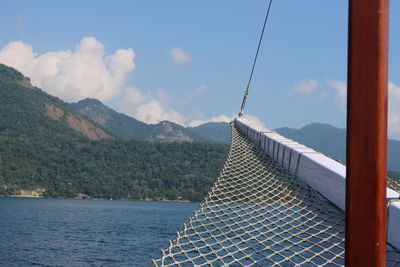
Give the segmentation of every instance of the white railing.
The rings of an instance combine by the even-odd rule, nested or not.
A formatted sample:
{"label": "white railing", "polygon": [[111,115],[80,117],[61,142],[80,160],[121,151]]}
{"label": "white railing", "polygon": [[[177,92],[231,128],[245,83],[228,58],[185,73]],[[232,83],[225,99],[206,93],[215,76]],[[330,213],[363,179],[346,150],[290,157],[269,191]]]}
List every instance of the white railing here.
{"label": "white railing", "polygon": [[[284,168],[304,181],[311,187],[317,191],[342,210],[345,210],[346,166],[339,162],[328,157],[323,154],[294,141],[284,137],[274,131],[264,130],[259,130],[252,127],[249,123],[242,119],[235,119],[234,123],[240,132],[255,143],[266,153]],[[400,202],[388,202],[391,200],[399,199],[399,193],[387,188],[388,212],[388,232],[387,239],[388,243],[400,250]]]}

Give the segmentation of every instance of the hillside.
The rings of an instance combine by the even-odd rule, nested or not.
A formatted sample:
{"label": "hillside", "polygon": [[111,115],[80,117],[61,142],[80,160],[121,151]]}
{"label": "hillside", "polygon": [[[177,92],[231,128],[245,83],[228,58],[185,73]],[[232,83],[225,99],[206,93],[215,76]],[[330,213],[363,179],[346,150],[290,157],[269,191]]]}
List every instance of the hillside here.
{"label": "hillside", "polygon": [[1,122],[0,131],[1,135],[11,135],[18,136],[25,135],[30,136],[34,134],[53,135],[70,135],[77,138],[85,136],[93,140],[99,140],[111,137],[110,133],[89,119],[84,117],[58,98],[49,95],[39,89],[32,86],[29,79],[13,69],[0,64],[0,84],[1,88],[0,93],[0,118]]}
{"label": "hillside", "polygon": [[115,133],[119,136],[129,139],[141,140],[145,140],[147,137],[150,129],[148,124],[144,123],[126,115],[115,111],[102,103],[98,100],[90,98],[87,98],[76,103],[72,103],[71,106],[76,110],[95,121],[104,127]]}
{"label": "hillside", "polygon": [[97,122],[76,111],[68,104],[32,86],[27,78],[15,70],[0,64],[0,195],[20,194],[21,190],[38,192],[48,197],[85,197],[123,199],[186,199],[198,201],[204,196],[223,164],[228,147],[224,145],[215,145],[203,143],[160,143],[122,140]]}
{"label": "hillside", "polygon": [[177,124],[168,121],[164,121],[157,124],[147,124],[121,113],[119,113],[95,99],[88,98],[72,104],[70,105],[76,110],[100,124],[110,131],[123,138],[134,140],[147,140],[159,142],[182,142],[205,141],[210,141],[205,138],[192,132]]}
{"label": "hillside", "polygon": [[231,143],[231,131],[230,126],[228,123],[222,122],[209,122],[196,127],[188,127],[187,129],[203,137],[218,143],[227,144]]}
{"label": "hillside", "polygon": [[119,113],[105,105],[100,101],[95,99],[88,98],[70,105],[76,110],[95,121],[111,132],[120,137],[132,140],[146,140],[158,142],[186,142],[203,141],[213,143],[217,143],[230,144],[230,126],[226,123],[208,123],[195,127],[190,127],[186,128],[173,122],[163,121],[157,124],[148,124],[140,121],[121,113]]}
{"label": "hillside", "polygon": [[345,142],[346,138],[346,133],[344,129],[337,128],[333,126],[326,124],[317,123],[313,123],[303,127],[299,129],[295,129],[286,127],[274,130],[286,137],[294,140],[298,142],[314,149],[340,161],[345,161],[345,154],[346,146]]}
{"label": "hillside", "polygon": [[[301,143],[340,161],[345,161],[346,139],[346,133],[345,129],[341,129],[327,124],[313,123],[298,129],[287,128],[287,127],[276,129],[277,132],[286,137]],[[388,170],[393,171],[400,171],[400,141],[389,139],[388,142]]]}

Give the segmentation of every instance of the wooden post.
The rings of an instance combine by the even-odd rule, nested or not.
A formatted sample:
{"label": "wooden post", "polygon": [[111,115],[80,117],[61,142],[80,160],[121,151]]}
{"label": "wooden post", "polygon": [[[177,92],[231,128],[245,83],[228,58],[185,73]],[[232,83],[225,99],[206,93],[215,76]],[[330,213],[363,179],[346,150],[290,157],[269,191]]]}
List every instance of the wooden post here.
{"label": "wooden post", "polygon": [[388,80],[387,76],[388,30],[388,0],[349,0],[349,33],[348,56],[348,85],[347,120],[347,169],[346,192],[346,247],[345,258],[346,266],[386,266],[386,203],[387,151],[387,92]]}

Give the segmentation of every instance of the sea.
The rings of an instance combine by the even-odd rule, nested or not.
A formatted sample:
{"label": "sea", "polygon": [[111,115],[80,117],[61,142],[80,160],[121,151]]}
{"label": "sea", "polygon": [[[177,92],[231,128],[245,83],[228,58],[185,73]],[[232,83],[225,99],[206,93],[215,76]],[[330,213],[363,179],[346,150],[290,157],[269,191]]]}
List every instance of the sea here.
{"label": "sea", "polygon": [[199,205],[198,203],[178,202],[159,202],[116,200],[88,200],[66,199],[23,198],[0,197],[0,266],[148,266],[152,258],[159,256],[160,250],[168,245],[168,240],[174,237],[176,233]]}

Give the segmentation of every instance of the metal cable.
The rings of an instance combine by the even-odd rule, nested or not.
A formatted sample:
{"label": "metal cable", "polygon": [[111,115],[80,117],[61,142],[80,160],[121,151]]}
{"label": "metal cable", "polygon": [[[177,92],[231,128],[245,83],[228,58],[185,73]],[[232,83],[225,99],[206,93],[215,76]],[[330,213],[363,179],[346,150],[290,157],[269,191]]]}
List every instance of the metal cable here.
{"label": "metal cable", "polygon": [[264,34],[269,15],[272,3],[272,0],[270,0],[269,3],[266,15],[264,20],[264,24],[263,25],[262,30],[258,44],[258,45],[255,56],[253,62],[252,68],[250,74],[250,75],[245,91],[242,102],[240,111],[238,115],[239,115],[240,118],[243,114],[243,113],[247,100],[248,93],[249,89],[252,79],[257,60],[262,41]]}

